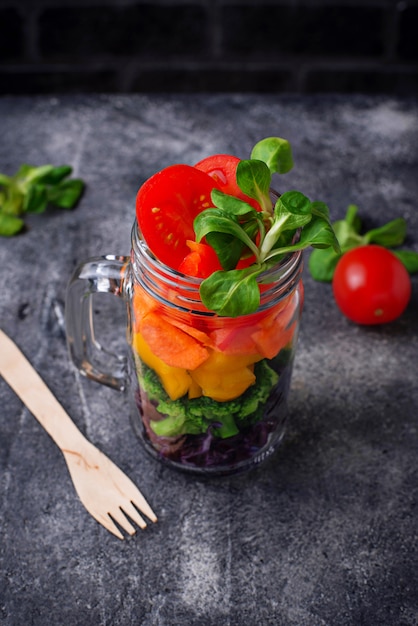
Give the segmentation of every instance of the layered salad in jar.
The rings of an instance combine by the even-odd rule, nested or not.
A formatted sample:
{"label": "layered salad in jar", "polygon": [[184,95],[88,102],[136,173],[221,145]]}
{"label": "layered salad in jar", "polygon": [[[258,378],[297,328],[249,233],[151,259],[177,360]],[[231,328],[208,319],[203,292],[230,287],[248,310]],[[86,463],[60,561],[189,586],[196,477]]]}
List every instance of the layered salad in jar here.
{"label": "layered salad in jar", "polygon": [[195,165],[175,164],[158,172],[146,181],[138,191],[135,234],[144,262],[133,253],[134,276],[130,309],[131,343],[137,381],[135,429],[150,452],[176,467],[206,473],[230,473],[260,462],[274,450],[283,435],[287,411],[287,398],[303,300],[302,251],[309,246],[339,249],[324,202],[312,201],[301,192],[292,190],[279,194],[272,191],[272,175],[287,173],[293,165],[290,143],[283,139],[271,136],[255,144],[249,159],[242,160],[232,155],[220,154],[209,156]]}

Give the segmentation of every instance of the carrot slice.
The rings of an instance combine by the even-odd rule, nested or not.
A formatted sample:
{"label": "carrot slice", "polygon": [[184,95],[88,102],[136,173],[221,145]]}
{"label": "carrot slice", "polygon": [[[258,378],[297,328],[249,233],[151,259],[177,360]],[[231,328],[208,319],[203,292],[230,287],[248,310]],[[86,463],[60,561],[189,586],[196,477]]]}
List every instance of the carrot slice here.
{"label": "carrot slice", "polygon": [[134,292],[132,298],[133,320],[134,331],[136,332],[139,330],[140,320],[151,311],[155,310],[158,305],[156,301],[140,287],[135,286]]}
{"label": "carrot slice", "polygon": [[170,317],[162,313],[161,318],[182,331],[191,336],[195,339],[201,343],[206,346],[212,346],[213,342],[207,333],[187,324],[176,319]]}
{"label": "carrot slice", "polygon": [[194,338],[174,326],[157,314],[151,311],[140,320],[139,330],[152,351],[157,356],[162,360],[169,365],[185,369],[192,370],[199,366],[208,358],[209,354],[208,350]]}

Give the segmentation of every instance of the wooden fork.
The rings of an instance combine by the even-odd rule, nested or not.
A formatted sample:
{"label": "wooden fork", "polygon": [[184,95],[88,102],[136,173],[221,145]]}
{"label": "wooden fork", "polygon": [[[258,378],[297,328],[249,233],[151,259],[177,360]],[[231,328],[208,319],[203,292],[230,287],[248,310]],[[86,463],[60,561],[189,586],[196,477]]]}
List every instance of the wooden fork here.
{"label": "wooden fork", "polygon": [[73,483],[81,501],[89,513],[101,524],[118,538],[125,539],[117,524],[131,536],[137,531],[127,516],[142,529],[147,525],[139,511],[148,517],[151,521],[156,522],[157,517],[141,493],[130,479],[106,456],[89,442],[79,430],[41,378],[14,342],[0,329],[0,373],[52,438],[64,455]]}

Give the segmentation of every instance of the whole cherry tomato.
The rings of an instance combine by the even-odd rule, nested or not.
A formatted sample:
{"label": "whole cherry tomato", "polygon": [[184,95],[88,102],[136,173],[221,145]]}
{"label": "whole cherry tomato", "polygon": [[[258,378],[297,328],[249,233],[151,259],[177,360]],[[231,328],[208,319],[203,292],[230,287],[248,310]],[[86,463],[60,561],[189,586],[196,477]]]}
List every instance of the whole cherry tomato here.
{"label": "whole cherry tomato", "polygon": [[343,314],[355,323],[367,325],[381,324],[393,321],[403,313],[409,301],[411,294],[411,282],[410,277],[406,269],[399,259],[389,250],[377,245],[365,245],[353,249],[343,254],[336,267],[332,284],[334,296],[337,304]]}

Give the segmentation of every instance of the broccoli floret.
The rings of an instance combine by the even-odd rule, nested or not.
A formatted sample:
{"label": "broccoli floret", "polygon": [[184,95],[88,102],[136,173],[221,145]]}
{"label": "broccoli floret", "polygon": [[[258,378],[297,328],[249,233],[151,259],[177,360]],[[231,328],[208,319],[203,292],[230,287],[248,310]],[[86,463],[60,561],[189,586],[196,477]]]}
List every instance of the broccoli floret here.
{"label": "broccoli floret", "polygon": [[169,402],[170,398],[162,385],[158,376],[154,370],[146,365],[137,358],[135,360],[138,377],[139,385],[147,394],[149,400],[157,403],[162,402]]}
{"label": "broccoli floret", "polygon": [[206,433],[211,426],[213,435],[226,438],[236,435],[240,429],[258,421],[262,418],[264,406],[272,389],[279,379],[278,375],[264,360],[255,364],[254,372],[256,377],[256,382],[251,386],[239,397],[229,401],[219,402],[205,396],[189,399],[187,395],[177,400],[171,400],[162,386],[156,373],[142,363],[139,373],[139,382],[142,388],[147,394],[150,401],[154,402],[159,413],[168,416],[161,420],[150,422],[150,426],[157,436],[172,437],[188,434],[197,434]]}
{"label": "broccoli floret", "polygon": [[263,415],[265,405],[273,387],[278,383],[279,376],[268,364],[265,359],[255,364],[254,371],[256,378],[255,384],[249,387],[239,399],[240,403],[236,416],[237,422],[243,427],[255,423],[261,419]]}
{"label": "broccoli floret", "polygon": [[203,397],[189,400],[187,396],[176,400],[171,400],[161,383],[159,378],[155,371],[141,362],[139,369],[137,366],[138,377],[140,386],[146,393],[150,401],[154,403],[161,414],[167,416],[166,418],[158,421],[151,421],[151,429],[159,436],[170,437],[174,437],[185,434],[198,434],[206,432],[211,423],[210,412],[209,407],[205,406],[207,401],[214,402],[207,398]]}
{"label": "broccoli floret", "polygon": [[190,399],[186,396],[175,401],[169,399],[159,401],[157,407],[159,412],[168,416],[160,421],[151,421],[151,429],[159,436],[177,436],[185,434],[197,434],[206,433],[209,427],[213,426],[213,433],[223,438],[231,436],[239,432],[234,420],[234,415],[230,407],[226,406],[231,403],[226,402],[221,404],[208,397],[202,396],[198,398]]}
{"label": "broccoli floret", "polygon": [[[150,424],[152,429],[157,436],[168,437],[176,437],[185,434],[199,434],[206,431],[210,424],[202,415],[199,419],[195,417],[192,419],[188,418],[183,414],[179,414],[175,415],[170,415],[160,421],[151,421]],[[162,410],[162,408],[159,404],[158,410]]]}

